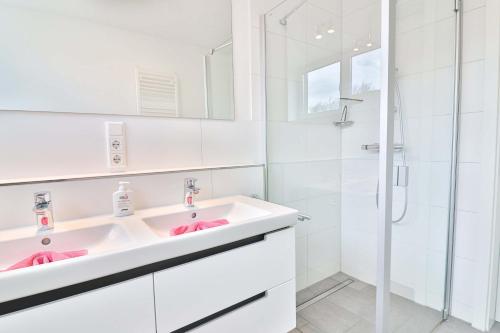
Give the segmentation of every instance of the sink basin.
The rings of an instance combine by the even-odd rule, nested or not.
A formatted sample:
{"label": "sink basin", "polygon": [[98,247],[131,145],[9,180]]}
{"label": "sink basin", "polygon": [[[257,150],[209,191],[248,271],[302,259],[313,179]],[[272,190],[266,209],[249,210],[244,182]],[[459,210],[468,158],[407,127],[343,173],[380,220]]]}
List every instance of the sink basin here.
{"label": "sink basin", "polygon": [[[0,303],[60,288],[122,272],[213,248],[251,237],[261,235],[295,225],[298,211],[256,199],[243,196],[232,196],[197,202],[197,207],[188,209],[180,205],[154,207],[142,210],[136,210],[134,215],[118,218],[106,215],[64,222],[55,224],[55,230],[42,234],[36,234],[36,226],[32,226],[0,230],[0,271],[39,251],[55,251],[60,252],[86,249],[90,254],[82,258],[70,259],[32,269],[22,269],[0,274],[0,285],[9,286],[0,292]],[[227,219],[230,224],[197,232],[184,236],[170,237],[169,232],[171,228],[203,220]],[[44,238],[50,239],[50,244],[42,245]]]}
{"label": "sink basin", "polygon": [[246,220],[249,220],[266,216],[271,214],[270,212],[250,205],[239,202],[234,202],[226,204],[198,209],[195,208],[188,211],[179,212],[151,217],[143,218],[143,220],[150,229],[157,235],[161,237],[170,237],[169,231],[173,228],[182,225],[190,224],[199,221],[211,221],[219,219],[225,219],[229,221],[229,224],[240,223]]}
{"label": "sink basin", "polygon": [[[37,252],[44,251],[53,251],[60,252],[86,249],[90,255],[117,249],[129,243],[131,240],[123,226],[110,223],[78,229],[59,231],[57,225],[55,231],[50,233],[16,238],[3,241],[0,240],[0,270],[4,269]],[[42,244],[42,240],[46,243],[50,241],[47,245]]]}

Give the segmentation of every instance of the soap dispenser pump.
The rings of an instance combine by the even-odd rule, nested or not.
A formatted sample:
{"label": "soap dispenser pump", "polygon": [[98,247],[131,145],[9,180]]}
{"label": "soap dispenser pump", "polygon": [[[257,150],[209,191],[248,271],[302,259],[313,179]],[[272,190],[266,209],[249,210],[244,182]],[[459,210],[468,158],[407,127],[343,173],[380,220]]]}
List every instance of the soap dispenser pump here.
{"label": "soap dispenser pump", "polygon": [[117,191],[113,193],[113,208],[114,216],[121,217],[131,215],[134,213],[133,200],[133,191],[129,189],[129,182],[119,182],[119,187]]}

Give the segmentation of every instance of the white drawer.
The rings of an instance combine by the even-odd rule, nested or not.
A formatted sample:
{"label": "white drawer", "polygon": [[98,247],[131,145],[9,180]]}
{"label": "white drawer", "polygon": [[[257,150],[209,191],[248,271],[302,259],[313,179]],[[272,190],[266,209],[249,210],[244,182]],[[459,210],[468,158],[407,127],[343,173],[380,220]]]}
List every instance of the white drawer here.
{"label": "white drawer", "polygon": [[113,332],[126,333],[156,333],[155,326],[154,307],[153,278],[152,273],[142,277],[70,297],[3,316],[0,316],[0,332],[7,333],[32,333],[36,332],[45,333],[109,333]]}
{"label": "white drawer", "polygon": [[265,297],[244,306],[236,310],[204,324],[189,331],[189,333],[256,333],[285,333],[294,329],[296,325],[295,296],[295,279],[268,291]]}
{"label": "white drawer", "polygon": [[[294,278],[295,273],[294,246],[295,239],[293,227],[266,235],[264,240],[251,244],[158,272],[154,274],[155,296],[157,323],[157,333],[163,333],[170,332],[188,325],[234,305],[260,293],[264,292]],[[290,302],[294,307],[294,300]]]}

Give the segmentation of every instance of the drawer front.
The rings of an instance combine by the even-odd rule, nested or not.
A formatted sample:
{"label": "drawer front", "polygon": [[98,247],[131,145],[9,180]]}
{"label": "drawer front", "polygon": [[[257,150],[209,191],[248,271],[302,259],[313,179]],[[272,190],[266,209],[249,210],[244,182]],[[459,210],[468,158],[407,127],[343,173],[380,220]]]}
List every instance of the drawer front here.
{"label": "drawer front", "polygon": [[153,278],[152,274],[149,275],[67,298],[0,317],[0,332],[23,333],[32,333],[36,332],[47,333],[109,333],[113,332],[126,333],[155,333]]}
{"label": "drawer front", "polygon": [[190,331],[190,333],[227,333],[231,332],[246,333],[284,333],[289,332],[295,328],[296,324],[295,297],[295,279],[268,291],[265,297],[253,302],[213,320]]}
{"label": "drawer front", "polygon": [[165,333],[173,331],[188,325],[234,305],[262,292],[266,291],[294,278],[295,272],[295,238],[293,227],[266,235],[265,240],[155,273],[154,276],[157,328],[158,333]]}

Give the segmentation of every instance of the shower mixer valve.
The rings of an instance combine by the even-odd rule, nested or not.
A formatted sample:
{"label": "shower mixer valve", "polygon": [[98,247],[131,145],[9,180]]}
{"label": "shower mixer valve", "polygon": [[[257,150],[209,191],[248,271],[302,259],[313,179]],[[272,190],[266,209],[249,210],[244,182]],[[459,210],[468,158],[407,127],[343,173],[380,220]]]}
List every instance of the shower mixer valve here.
{"label": "shower mixer valve", "polygon": [[394,167],[393,178],[393,186],[404,187],[408,187],[408,182],[409,168],[410,167],[406,166],[399,165]]}

